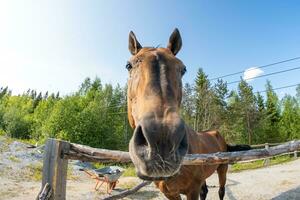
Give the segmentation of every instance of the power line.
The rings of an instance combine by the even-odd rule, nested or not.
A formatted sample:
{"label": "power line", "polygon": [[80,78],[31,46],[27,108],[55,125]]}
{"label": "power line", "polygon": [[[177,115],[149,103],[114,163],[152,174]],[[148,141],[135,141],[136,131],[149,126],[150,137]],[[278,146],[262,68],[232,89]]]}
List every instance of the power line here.
{"label": "power line", "polygon": [[[300,83],[296,84],[280,87],[271,89],[273,90],[271,91],[278,90],[288,88],[294,87],[300,85]],[[269,90],[265,90],[261,91],[259,91],[256,93],[261,93],[266,92]]]}
{"label": "power line", "polygon": [[[289,59],[285,60],[284,60],[269,64],[260,66],[258,67],[252,68],[254,69],[250,69],[247,71],[250,71],[255,69],[260,68],[260,69],[265,68],[276,65],[287,62],[290,62],[291,61],[300,59],[300,57],[296,57],[294,58]],[[210,79],[209,79],[210,81],[215,80],[222,78],[223,78],[239,74],[243,73],[245,70],[241,71],[240,71],[224,75]]]}
{"label": "power line", "polygon": [[[292,68],[284,70],[279,71],[266,74],[261,75],[254,77],[246,79],[244,79],[245,81],[248,80],[252,80],[258,78],[269,76],[282,73],[291,71],[295,70],[300,69],[300,67],[294,67],[296,68]],[[228,85],[240,82],[242,80],[237,80],[235,81],[233,81],[226,84]]]}
{"label": "power line", "polygon": [[[274,88],[270,91],[272,91],[288,88],[295,87],[299,85],[300,85],[300,83],[296,84],[280,87],[276,88]],[[120,111],[122,112],[116,112],[111,113],[109,112],[105,114],[109,115],[116,115],[123,114],[127,114],[127,111],[122,111],[124,112]],[[264,90],[260,91],[255,92],[257,93],[261,93],[269,91],[267,90]],[[109,106],[107,107],[100,107],[102,108],[106,108],[111,107]],[[225,98],[227,99],[231,98],[229,97]],[[121,108],[123,107],[118,107]],[[123,104],[122,106],[124,106]]]}
{"label": "power line", "polygon": [[[282,73],[295,70],[300,69],[300,67],[295,67],[297,68],[293,68],[285,70],[275,72],[267,74],[262,75],[255,77],[247,79],[243,79],[246,80],[251,80],[257,78],[273,75]],[[277,62],[266,65],[260,66],[253,69],[249,69],[248,71],[250,71],[259,68],[264,68],[275,65],[291,61],[300,59],[300,57],[296,57],[294,58],[293,58]],[[124,104],[120,103],[122,104],[114,104],[107,106],[100,107],[103,109],[114,108],[123,108]],[[237,72],[221,76],[214,78],[208,80],[212,81],[210,80],[215,80],[221,78],[222,78],[239,74],[244,72],[245,71],[240,71],[238,72]],[[287,87],[293,87],[299,85],[297,84],[295,85],[287,86],[279,88],[273,89],[275,90],[279,89],[283,89]],[[227,85],[240,82],[240,80],[236,80],[238,81],[235,81],[227,83]],[[128,112],[120,112],[118,113],[110,113],[113,114],[124,114]],[[262,92],[266,92],[264,91],[259,91]]]}
{"label": "power line", "polygon": [[[289,85],[276,88],[271,89],[271,91],[272,91],[288,88],[295,87],[299,85],[300,85],[300,83],[297,84]],[[106,114],[110,115],[114,115],[125,114],[129,113],[126,111],[124,112],[109,113]],[[260,91],[255,92],[257,93],[261,93],[269,91],[267,90],[264,90]],[[230,97],[225,98],[228,99],[232,97]]]}

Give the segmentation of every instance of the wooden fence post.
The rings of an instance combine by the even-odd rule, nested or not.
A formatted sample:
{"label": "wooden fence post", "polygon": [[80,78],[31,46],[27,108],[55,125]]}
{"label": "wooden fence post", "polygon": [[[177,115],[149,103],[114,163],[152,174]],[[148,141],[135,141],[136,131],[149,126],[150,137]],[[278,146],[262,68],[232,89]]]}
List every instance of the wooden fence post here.
{"label": "wooden fence post", "polygon": [[[270,163],[270,158],[266,158],[264,161],[263,165],[266,166],[268,166]],[[265,149],[268,150],[269,150],[269,143],[266,143],[265,145]]]}
{"label": "wooden fence post", "polygon": [[66,184],[67,172],[68,160],[63,158],[64,154],[68,152],[70,148],[70,144],[67,142],[59,140],[52,139],[48,139],[45,148],[43,166],[43,170],[42,189],[47,184],[45,183],[49,183],[52,190],[52,194],[50,198],[52,200],[65,200],[66,198]]}

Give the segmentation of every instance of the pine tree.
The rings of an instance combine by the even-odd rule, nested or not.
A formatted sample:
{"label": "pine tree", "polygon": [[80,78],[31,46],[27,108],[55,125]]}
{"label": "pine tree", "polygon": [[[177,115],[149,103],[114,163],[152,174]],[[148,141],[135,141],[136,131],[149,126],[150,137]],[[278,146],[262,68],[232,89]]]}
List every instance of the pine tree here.
{"label": "pine tree", "polygon": [[257,124],[255,128],[255,139],[254,137],[255,143],[262,143],[266,142],[265,138],[265,134],[264,133],[265,129],[264,129],[266,125],[266,110],[264,97],[259,93],[256,94],[257,113]]}
{"label": "pine tree", "polygon": [[210,104],[212,99],[212,92],[210,87],[210,83],[207,77],[207,76],[202,69],[203,68],[199,68],[195,82],[195,92],[196,110],[195,117],[196,117],[195,121],[195,125],[194,129],[197,131],[210,129],[212,125],[210,108]]}
{"label": "pine tree", "polygon": [[253,93],[253,89],[245,80],[241,80],[241,81],[238,86],[239,104],[240,116],[243,122],[242,127],[244,128],[242,128],[247,134],[248,140],[248,144],[252,144],[253,140],[254,129],[257,121],[257,114],[255,97]]}
{"label": "pine tree", "polygon": [[283,109],[282,116],[280,120],[280,131],[281,141],[286,141],[295,139],[299,138],[300,134],[299,135],[300,129],[300,123],[299,125],[300,120],[299,109],[299,105],[296,99],[290,95],[286,95],[282,100],[283,104]]}
{"label": "pine tree", "polygon": [[213,90],[213,95],[212,93],[213,100],[211,106],[214,119],[213,118],[214,124],[214,128],[219,129],[223,124],[224,126],[224,121],[226,120],[227,110],[227,102],[226,100],[228,96],[229,91],[227,87],[227,83],[220,79],[218,79],[216,84],[214,85]]}
{"label": "pine tree", "polygon": [[88,76],[81,85],[78,92],[80,96],[81,95],[85,95],[87,93],[91,86],[91,80]]}
{"label": "pine tree", "polygon": [[296,88],[296,98],[299,104],[300,104],[300,84],[298,84]]}
{"label": "pine tree", "polygon": [[241,124],[243,124],[243,120],[241,117],[241,113],[240,109],[241,105],[240,101],[239,96],[236,91],[232,90],[230,93],[227,104],[227,111],[226,120],[227,130],[225,130],[225,137],[227,142],[234,143],[245,143],[245,138],[242,134],[244,131]]}
{"label": "pine tree", "polygon": [[265,141],[268,142],[279,142],[280,140],[279,128],[280,114],[279,103],[278,98],[276,94],[273,90],[273,88],[269,80],[268,82],[267,80],[266,87],[267,98],[266,103],[266,119],[265,132],[264,130],[265,136]]}
{"label": "pine tree", "polygon": [[43,97],[43,99],[47,99],[48,97],[48,92],[47,90]]}
{"label": "pine tree", "polygon": [[195,109],[195,103],[194,99],[195,99],[193,90],[192,86],[188,83],[186,83],[183,88],[182,98],[181,109],[181,113],[183,120],[184,118],[185,123],[192,127],[194,125]]}
{"label": "pine tree", "polygon": [[39,102],[43,99],[42,94],[41,92],[40,92],[37,97],[33,100],[33,109],[34,109],[38,106]]}
{"label": "pine tree", "polygon": [[257,95],[256,100],[257,98],[257,102],[258,110],[260,113],[264,112],[265,108],[263,96],[258,92]]}
{"label": "pine tree", "polygon": [[57,92],[55,98],[55,99],[59,100],[57,99],[60,99],[60,94],[61,93]]}
{"label": "pine tree", "polygon": [[8,92],[8,87],[3,88],[2,86],[0,89],[0,99],[4,97]]}

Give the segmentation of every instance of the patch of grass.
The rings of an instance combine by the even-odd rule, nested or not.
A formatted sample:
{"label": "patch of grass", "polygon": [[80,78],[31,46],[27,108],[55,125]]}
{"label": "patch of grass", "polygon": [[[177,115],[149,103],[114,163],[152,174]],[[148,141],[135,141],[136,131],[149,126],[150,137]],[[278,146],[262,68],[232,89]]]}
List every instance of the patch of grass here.
{"label": "patch of grass", "polygon": [[9,149],[9,144],[7,142],[5,137],[0,136],[0,153],[5,152]]}
{"label": "patch of grass", "polygon": [[5,142],[8,146],[9,145],[15,141],[16,140],[12,138],[7,136],[4,136],[5,140]]}
{"label": "patch of grass", "polygon": [[10,156],[7,158],[13,162],[14,162],[18,163],[21,162],[20,159],[14,156]]}
{"label": "patch of grass", "polygon": [[25,139],[15,138],[11,137],[5,133],[1,128],[0,131],[0,136],[3,136],[5,138],[5,142],[8,144],[10,144],[15,141],[16,141],[26,144],[34,145],[38,143],[39,144],[43,144],[42,142],[35,139]]}
{"label": "patch of grass", "polygon": [[136,177],[137,176],[136,174],[135,167],[133,165],[129,165],[131,166],[127,166],[125,169],[125,172],[123,174],[124,177]]}
{"label": "patch of grass", "polygon": [[[238,172],[244,170],[255,169],[265,167],[264,162],[264,160],[257,160],[252,162],[246,163],[236,163],[232,165],[231,172]],[[268,166],[274,165],[291,161],[294,159],[288,155],[284,155],[282,156],[278,156],[271,158]]]}
{"label": "patch of grass", "polygon": [[[28,166],[27,167],[28,171],[27,174],[27,178],[34,181],[41,181],[42,179],[43,166],[42,163],[34,163],[36,164],[31,164]],[[67,172],[67,179],[70,180],[76,180],[79,178],[73,174],[72,171],[72,169],[69,165]]]}
{"label": "patch of grass", "polygon": [[67,180],[77,180],[80,178],[74,174],[73,171],[72,167],[70,166],[68,166],[67,173]]}
{"label": "patch of grass", "polygon": [[106,164],[106,165],[102,163],[92,163],[93,166],[98,169],[99,168],[103,168],[107,166],[109,166],[109,164]]}
{"label": "patch of grass", "polygon": [[28,174],[30,179],[35,181],[39,181],[42,180],[42,173],[43,167],[42,163],[37,163],[35,164],[31,164],[27,167],[29,170],[29,174]]}
{"label": "patch of grass", "polygon": [[18,141],[18,142],[30,145],[35,145],[40,143],[40,142],[34,139],[24,139],[14,138],[10,138],[14,141]]}
{"label": "patch of grass", "polygon": [[4,136],[5,135],[5,131],[2,129],[0,129],[0,136]]}
{"label": "patch of grass", "polygon": [[294,158],[289,155],[283,155],[285,156],[279,156],[274,158],[276,159],[271,159],[270,164],[272,165],[288,162],[294,160]]}
{"label": "patch of grass", "polygon": [[138,184],[134,181],[127,181],[129,182],[124,182],[117,185],[123,189],[130,189],[136,186]]}

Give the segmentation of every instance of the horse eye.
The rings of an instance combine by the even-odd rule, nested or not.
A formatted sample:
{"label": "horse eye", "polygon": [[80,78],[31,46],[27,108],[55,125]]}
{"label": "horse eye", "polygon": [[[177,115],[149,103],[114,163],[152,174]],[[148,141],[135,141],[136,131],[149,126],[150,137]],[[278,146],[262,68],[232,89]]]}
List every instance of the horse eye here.
{"label": "horse eye", "polygon": [[127,62],[126,67],[126,68],[129,72],[132,68],[132,66],[130,62]]}
{"label": "horse eye", "polygon": [[186,71],[186,67],[184,67],[181,72],[182,76],[186,73],[187,69]]}

